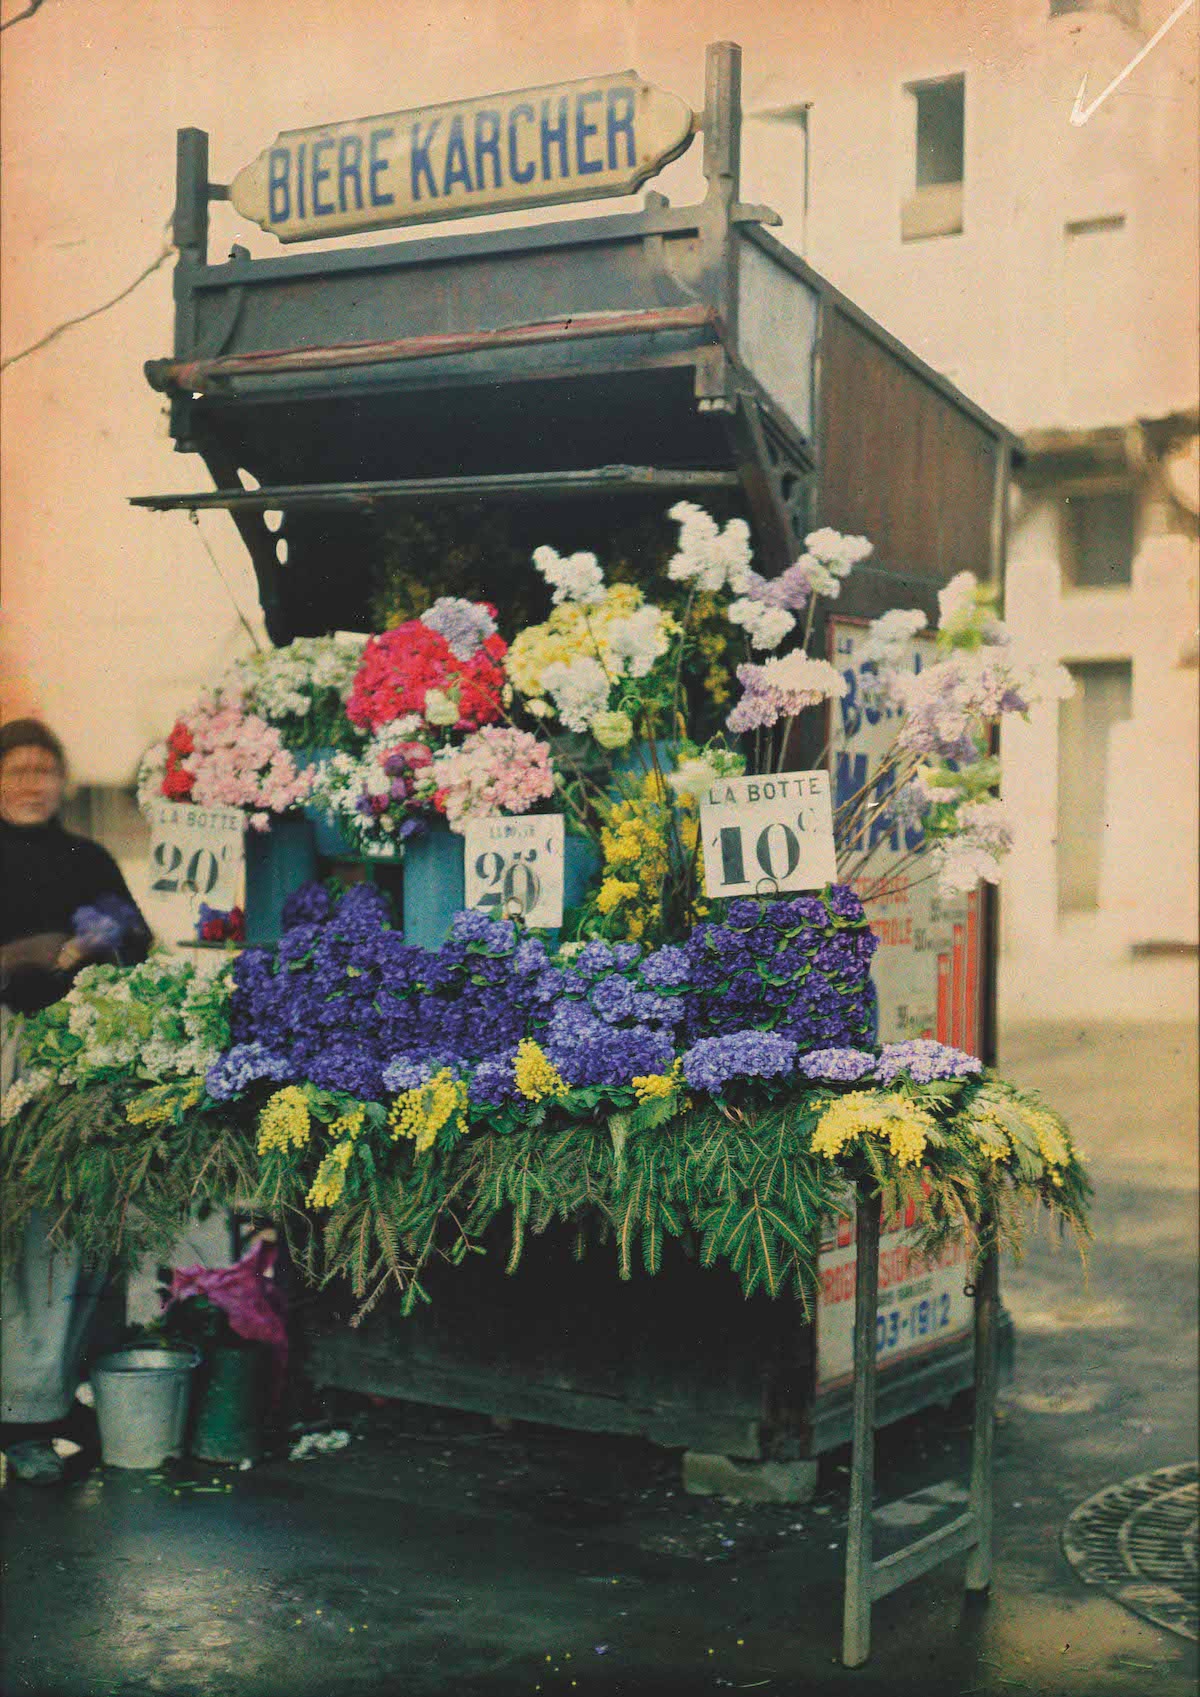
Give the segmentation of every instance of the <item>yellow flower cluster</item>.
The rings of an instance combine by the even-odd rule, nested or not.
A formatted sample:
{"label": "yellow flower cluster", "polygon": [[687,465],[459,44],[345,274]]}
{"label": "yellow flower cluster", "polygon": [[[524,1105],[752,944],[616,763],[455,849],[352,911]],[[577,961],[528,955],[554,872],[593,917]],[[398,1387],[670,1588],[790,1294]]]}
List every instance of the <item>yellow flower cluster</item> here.
{"label": "yellow flower cluster", "polygon": [[1044,1109],[1023,1105],[1022,1111],[1027,1125],[1033,1132],[1045,1165],[1048,1178],[1056,1188],[1063,1184],[1061,1169],[1069,1164],[1071,1156],[1070,1145],[1063,1126],[1056,1116]]}
{"label": "yellow flower cluster", "polygon": [[467,1128],[464,1112],[467,1102],[467,1088],[465,1083],[455,1079],[449,1069],[443,1069],[422,1085],[398,1095],[389,1114],[388,1124],[391,1138],[395,1141],[405,1138],[413,1139],[417,1154],[422,1154],[432,1147],[439,1133],[452,1119],[457,1118],[457,1129],[465,1133]]}
{"label": "yellow flower cluster", "polygon": [[529,1039],[523,1039],[519,1042],[514,1063],[514,1076],[517,1089],[527,1100],[536,1102],[548,1097],[560,1097],[566,1094],[567,1088],[565,1081],[537,1043]]}
{"label": "yellow flower cluster", "polygon": [[716,596],[706,593],[698,596],[693,607],[693,620],[697,629],[696,646],[699,654],[706,666],[704,681],[705,690],[713,705],[720,707],[732,697],[732,677],[730,669],[724,659],[729,647],[729,626],[722,613]]}
{"label": "yellow flower cluster", "polygon": [[310,1118],[307,1100],[302,1089],[294,1085],[288,1085],[273,1094],[264,1107],[259,1117],[257,1150],[260,1155],[274,1148],[285,1152],[291,1147],[303,1147],[309,1140]]}
{"label": "yellow flower cluster", "polygon": [[[512,684],[525,696],[540,697],[543,693],[542,679],[547,666],[556,662],[568,663],[581,656],[598,659],[613,679],[623,674],[623,662],[612,651],[606,639],[607,627],[616,619],[626,618],[643,604],[642,592],[633,584],[613,584],[606,589],[603,601],[589,606],[567,603],[554,607],[546,623],[525,628],[514,640],[504,660]],[[665,654],[678,627],[670,615],[661,615],[655,646],[659,654]]]}
{"label": "yellow flower cluster", "polygon": [[365,1108],[360,1102],[355,1107],[331,1122],[328,1128],[328,1135],[332,1138],[347,1138],[352,1141],[356,1139],[361,1131],[365,1121]]}
{"label": "yellow flower cluster", "polygon": [[[597,901],[598,911],[608,916],[620,909],[626,939],[636,941],[662,922],[662,887],[669,870],[668,816],[663,802],[645,797],[614,803],[600,836],[605,870]],[[651,772],[644,783],[643,789],[659,787],[657,776]]]}
{"label": "yellow flower cluster", "polygon": [[871,1135],[886,1140],[891,1154],[899,1166],[918,1166],[935,1123],[930,1115],[899,1095],[854,1091],[831,1102],[822,1115],[812,1138],[812,1152],[836,1159],[848,1143],[859,1135]]}
{"label": "yellow flower cluster", "polygon": [[338,1143],[332,1151],[324,1157],[307,1195],[307,1205],[311,1207],[330,1207],[340,1198],[344,1190],[346,1169],[354,1151],[354,1141],[346,1140]]}
{"label": "yellow flower cluster", "polygon": [[177,1085],[160,1086],[142,1092],[127,1103],[125,1109],[125,1121],[132,1125],[158,1126],[175,1123],[179,1114],[188,1112],[196,1106],[204,1092],[203,1080],[195,1078],[182,1089]]}
{"label": "yellow flower cluster", "polygon": [[1009,1134],[998,1115],[991,1109],[976,1104],[971,1123],[971,1130],[977,1143],[985,1156],[995,1164],[1007,1159],[1011,1152],[1012,1146]]}
{"label": "yellow flower cluster", "polygon": [[633,1076],[631,1083],[640,1103],[667,1097],[677,1089],[682,1073],[682,1062],[678,1057],[666,1074]]}

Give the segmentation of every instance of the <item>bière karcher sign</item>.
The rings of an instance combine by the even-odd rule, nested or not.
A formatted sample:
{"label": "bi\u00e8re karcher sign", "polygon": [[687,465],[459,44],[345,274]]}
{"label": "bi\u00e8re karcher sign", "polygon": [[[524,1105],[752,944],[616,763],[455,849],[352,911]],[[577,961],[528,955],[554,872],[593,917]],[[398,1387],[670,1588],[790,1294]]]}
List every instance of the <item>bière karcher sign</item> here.
{"label": "bi\u00e8re karcher sign", "polygon": [[634,72],[622,73],[284,133],[235,177],[229,194],[238,212],[286,242],[524,207],[631,193],[689,146],[696,126],[693,111],[680,98],[644,83]]}

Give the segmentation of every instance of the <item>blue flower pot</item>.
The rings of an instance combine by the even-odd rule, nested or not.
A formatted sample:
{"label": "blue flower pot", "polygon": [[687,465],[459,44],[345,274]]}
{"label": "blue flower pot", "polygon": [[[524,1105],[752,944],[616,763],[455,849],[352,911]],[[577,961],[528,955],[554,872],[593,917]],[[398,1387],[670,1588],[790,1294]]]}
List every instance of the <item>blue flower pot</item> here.
{"label": "blue flower pot", "polygon": [[313,829],[309,820],[299,810],[273,817],[267,832],[248,830],[245,835],[246,943],[253,945],[274,944],[282,933],[282,910],[287,897],[303,884],[316,878],[317,866]]}
{"label": "blue flower pot", "polygon": [[589,886],[599,874],[602,862],[598,847],[590,838],[566,835],[564,845],[564,911],[580,905],[586,897]]}
{"label": "blue flower pot", "polygon": [[406,942],[430,950],[435,950],[447,939],[453,915],[465,906],[464,838],[444,828],[435,827],[405,841],[402,864],[403,934]]}
{"label": "blue flower pot", "polygon": [[612,769],[614,776],[631,777],[638,783],[655,770],[650,752],[652,746],[660,769],[664,774],[674,769],[678,754],[678,743],[665,739],[655,739],[653,745],[645,740],[631,743],[626,749],[614,752],[612,756]]}
{"label": "blue flower pot", "polygon": [[[360,858],[359,852],[344,834],[333,816],[314,803],[304,805],[303,813],[313,829],[316,852],[323,857],[338,860],[354,860]],[[292,750],[293,758],[297,768],[303,770],[320,767],[331,759],[335,751],[332,747],[304,750]]]}

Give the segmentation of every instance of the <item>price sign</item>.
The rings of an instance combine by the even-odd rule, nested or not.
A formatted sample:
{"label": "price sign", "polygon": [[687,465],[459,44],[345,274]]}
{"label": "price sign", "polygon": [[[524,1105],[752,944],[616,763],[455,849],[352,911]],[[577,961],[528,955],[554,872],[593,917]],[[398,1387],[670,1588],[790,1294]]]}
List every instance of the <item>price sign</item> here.
{"label": "price sign", "polygon": [[706,895],[720,897],[820,888],[837,878],[828,774],[824,770],[763,776],[720,779],[700,800],[700,822],[704,851]]}
{"label": "price sign", "polygon": [[228,910],[237,904],[245,818],[242,811],[163,802],[155,804],[151,814],[150,889],[156,899],[185,903],[189,924],[201,900],[217,910]]}
{"label": "price sign", "polygon": [[532,927],[555,929],[563,924],[564,822],[563,815],[540,815],[527,818],[489,818],[468,822],[465,834],[465,906],[480,909],[498,918],[519,918]]}

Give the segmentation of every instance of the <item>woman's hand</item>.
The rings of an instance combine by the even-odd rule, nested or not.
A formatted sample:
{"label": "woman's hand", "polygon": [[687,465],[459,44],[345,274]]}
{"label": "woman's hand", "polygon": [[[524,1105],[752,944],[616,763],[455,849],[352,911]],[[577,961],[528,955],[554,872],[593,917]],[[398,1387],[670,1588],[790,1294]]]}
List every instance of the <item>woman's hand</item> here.
{"label": "woman's hand", "polygon": [[48,932],[17,939],[0,946],[0,969],[5,974],[31,968],[49,971],[69,969],[58,965],[62,956],[74,941],[64,932]]}
{"label": "woman's hand", "polygon": [[55,962],[55,969],[65,973],[71,973],[93,957],[85,941],[77,937],[72,937],[65,940],[58,952]]}

